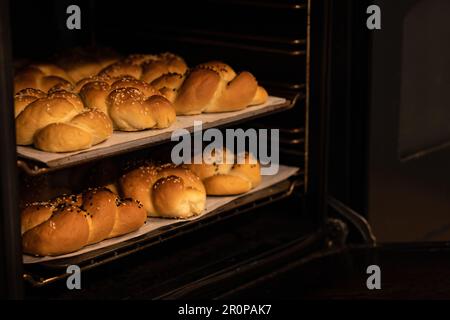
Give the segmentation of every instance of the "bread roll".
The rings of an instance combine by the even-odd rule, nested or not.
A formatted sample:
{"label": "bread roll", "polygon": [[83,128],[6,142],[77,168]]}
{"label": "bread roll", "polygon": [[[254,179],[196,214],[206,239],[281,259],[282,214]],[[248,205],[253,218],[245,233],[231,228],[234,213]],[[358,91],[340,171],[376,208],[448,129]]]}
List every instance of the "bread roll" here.
{"label": "bread roll", "polygon": [[115,78],[117,77],[130,76],[148,83],[156,79],[165,74],[172,73],[184,74],[188,69],[186,64],[182,58],[171,53],[163,53],[158,55],[148,54],[134,54],[103,69],[99,74],[101,76],[107,76]]}
{"label": "bread roll", "polygon": [[258,85],[256,80],[251,73],[245,71],[238,74],[229,66],[221,62],[214,61],[202,64],[185,74],[167,74],[160,77],[151,82],[154,87],[162,92],[173,104],[178,115],[187,115],[198,114],[204,112],[223,112],[240,110],[249,106],[261,104],[267,101],[268,97],[266,90]]}
{"label": "bread roll", "polygon": [[114,63],[119,60],[119,55],[115,52],[106,48],[95,48],[75,48],[57,55],[55,60],[57,65],[66,71],[75,83],[84,78],[97,75],[102,69]]}
{"label": "bread roll", "polygon": [[16,117],[24,110],[26,106],[37,100],[46,96],[46,95],[47,94],[40,90],[31,88],[26,88],[16,93],[14,97],[15,117]]}
{"label": "bread roll", "polygon": [[95,110],[85,109],[81,100],[76,94],[64,91],[58,91],[49,94],[42,98],[38,98],[26,106],[18,115],[16,119],[16,136],[17,144],[22,145],[27,145],[34,144],[36,148],[44,151],[55,152],[66,152],[86,149],[105,140],[112,135],[112,124],[110,119],[103,113]]}
{"label": "bread roll", "polygon": [[170,218],[188,218],[199,214],[204,210],[206,202],[206,195],[204,187],[200,179],[193,173],[187,169],[170,165],[162,166],[148,165],[144,165],[122,176],[120,180],[120,186],[124,196],[135,199],[142,203],[144,208],[147,212],[148,216]]}
{"label": "bread roll", "polygon": [[150,85],[142,81],[129,77],[125,77],[113,79],[106,76],[101,76],[83,80],[75,86],[80,89],[80,95],[87,107],[100,110],[109,116],[113,122],[114,129],[124,131],[135,131],[154,128],[168,128],[175,120],[176,114],[172,104]]}
{"label": "bread roll", "polygon": [[106,189],[91,189],[82,194],[60,197],[48,202],[30,204],[21,212],[22,244],[24,253],[41,256],[65,254],[76,251],[87,245],[99,242],[105,239],[122,235],[136,230],[142,226],[146,219],[146,213],[141,204],[132,200],[122,200],[110,191]]}
{"label": "bread roll", "polygon": [[212,152],[212,157],[206,163],[194,164],[187,164],[184,166],[193,172],[203,181],[207,195],[221,196],[228,195],[235,195],[247,192],[259,185],[261,181],[260,166],[257,160],[252,157],[250,153],[245,153],[243,163],[238,163],[239,157],[235,156],[233,161],[229,161],[233,158],[232,152],[225,148],[223,152]]}
{"label": "bread roll", "polygon": [[62,69],[55,65],[51,64],[33,64],[18,71],[15,76],[14,81],[14,92],[16,93],[24,89],[30,88],[37,89],[42,91],[47,92],[52,88],[56,86],[62,86],[60,85],[70,86],[73,82],[70,76]]}

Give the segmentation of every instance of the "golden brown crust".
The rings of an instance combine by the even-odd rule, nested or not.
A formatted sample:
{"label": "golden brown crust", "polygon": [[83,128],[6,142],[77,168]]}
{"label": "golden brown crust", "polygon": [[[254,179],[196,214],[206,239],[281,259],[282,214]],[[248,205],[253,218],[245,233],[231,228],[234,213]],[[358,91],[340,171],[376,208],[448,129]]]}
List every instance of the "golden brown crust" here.
{"label": "golden brown crust", "polygon": [[49,64],[33,64],[18,71],[14,78],[14,92],[16,93],[24,89],[30,88],[37,89],[42,91],[47,92],[53,87],[60,85],[70,85],[73,81],[67,73],[62,69],[55,65]]}
{"label": "golden brown crust", "polygon": [[118,209],[119,214],[120,212],[120,219],[116,219],[112,230],[109,236],[109,238],[115,237],[126,234],[138,229],[143,225],[146,220],[147,216],[146,211],[142,207],[142,205],[130,199],[126,199],[117,203]]}
{"label": "golden brown crust", "polygon": [[268,101],[268,94],[266,90],[263,87],[259,86],[258,85],[257,90],[250,104],[251,106],[256,105],[262,104]]}
{"label": "golden brown crust", "polygon": [[21,214],[21,234],[23,234],[27,231],[35,227],[45,221],[49,219],[52,215],[55,209],[53,205],[48,203],[36,203],[26,207]]}
{"label": "golden brown crust", "polygon": [[44,98],[46,95],[43,91],[36,89],[30,88],[26,88],[16,93],[14,99],[15,113],[15,117],[16,117],[24,110],[26,106],[40,98]]}
{"label": "golden brown crust", "polygon": [[34,144],[36,148],[46,151],[55,152],[66,152],[80,150],[88,148],[105,140],[112,135],[112,124],[110,119],[101,112],[93,110],[85,109],[81,100],[76,94],[64,91],[57,91],[51,93],[44,97],[35,100],[24,108],[18,115],[16,119],[16,136],[17,144],[22,145]]}
{"label": "golden brown crust", "polygon": [[230,161],[232,152],[225,148],[225,156],[224,161],[220,161],[222,153],[217,153],[212,155],[212,159],[208,159],[208,163],[192,164],[186,164],[185,166],[194,172],[203,182],[208,195],[232,195],[241,194],[249,191],[261,183],[260,164],[248,153],[245,154],[243,163],[238,162],[238,158],[236,155],[233,162]]}
{"label": "golden brown crust", "polygon": [[245,71],[238,74],[228,65],[221,62],[213,61],[199,65],[189,72],[183,75],[166,74],[151,82],[158,89],[173,103],[178,114],[182,115],[197,114],[203,112],[223,112],[240,110],[252,105],[260,104],[266,102],[268,97],[267,93],[262,87],[258,86],[257,81],[251,73]]}
{"label": "golden brown crust", "polygon": [[176,114],[172,104],[167,99],[162,96],[158,95],[151,96],[143,102],[144,107],[149,110],[149,112],[152,116],[155,121],[154,127],[160,129],[169,127],[173,123],[175,122],[176,118]]}
{"label": "golden brown crust", "polygon": [[182,84],[185,78],[183,75],[175,73],[171,73],[157,79],[151,82],[151,84],[155,89],[160,91],[170,102],[174,103],[177,94],[177,90]]}
{"label": "golden brown crust", "polygon": [[147,212],[149,216],[172,218],[187,218],[199,214],[204,210],[206,202],[206,195],[204,187],[200,179],[189,170],[180,167],[168,166],[164,166],[144,165],[124,175],[120,180],[121,189],[125,197],[129,197],[140,201]]}
{"label": "golden brown crust", "polygon": [[24,233],[22,237],[22,245],[24,253],[43,256],[48,255],[58,255],[78,250],[88,244],[89,231],[90,227],[88,221],[90,219],[85,212],[81,211],[78,207],[70,206],[66,206],[56,210],[50,218]]}
{"label": "golden brown crust", "polygon": [[66,123],[50,123],[42,129],[38,131],[34,137],[34,146],[40,150],[50,152],[69,152],[91,148],[93,141],[91,135],[85,131]]}
{"label": "golden brown crust", "polygon": [[163,53],[158,55],[150,54],[132,54],[125,58],[110,65],[99,72],[99,76],[108,76],[114,78],[126,76],[132,76],[133,78],[142,80],[145,82],[149,83],[163,75],[169,73],[175,73],[184,74],[188,69],[184,60],[180,57],[171,53]]}
{"label": "golden brown crust", "polygon": [[237,176],[226,174],[219,174],[204,179],[203,182],[208,195],[220,196],[231,195],[235,195],[245,193],[252,189],[252,185],[250,180]]}
{"label": "golden brown crust", "polygon": [[155,128],[164,128],[168,127],[175,121],[176,113],[171,103],[161,95],[161,93],[150,85],[140,80],[128,77],[113,79],[108,77],[106,78],[92,78],[91,81],[85,80],[80,88],[80,95],[87,107],[101,110],[110,117],[116,130],[127,131],[134,131]]}
{"label": "golden brown crust", "polygon": [[187,72],[188,68],[184,60],[180,57],[176,55],[169,53],[159,55],[155,60],[149,60],[143,63],[143,72],[141,78],[144,81],[149,83],[165,74],[175,73],[178,74],[183,75]]}
{"label": "golden brown crust", "polygon": [[119,60],[118,54],[111,50],[106,48],[74,48],[58,55],[55,60],[57,65],[66,71],[69,76],[76,82],[84,78],[96,75],[103,69]]}
{"label": "golden brown crust", "polygon": [[68,152],[87,149],[109,138],[112,134],[112,125],[110,119],[102,112],[94,110],[89,110],[75,116],[69,123],[53,123],[40,130],[35,134],[34,141],[35,147],[41,150],[51,152]]}
{"label": "golden brown crust", "polygon": [[174,102],[174,106],[176,110],[177,114],[184,115],[198,114],[204,112],[213,99],[220,84],[220,78],[218,74],[211,70],[201,69],[196,69],[191,72],[186,78],[181,87],[179,88],[177,96]]}
{"label": "golden brown crust", "polygon": [[81,196],[84,200],[82,205],[83,209],[91,217],[91,228],[87,244],[95,243],[107,238],[113,229],[116,219],[118,219],[118,212],[116,209],[116,203],[115,203],[117,196],[110,192],[107,192],[95,190],[88,190]]}
{"label": "golden brown crust", "polygon": [[120,61],[108,66],[99,72],[98,76],[107,76],[113,78],[117,78],[125,76],[131,76],[139,80],[142,74],[142,70],[141,67],[137,65],[131,64],[121,61]]}
{"label": "golden brown crust", "polygon": [[58,255],[76,251],[89,244],[96,243],[105,239],[125,234],[134,231],[143,225],[146,219],[146,212],[139,203],[129,200],[121,200],[113,193],[106,189],[92,189],[78,195],[60,197],[45,203],[30,204],[21,214],[22,226],[22,239],[23,251],[30,254],[43,256],[48,255]]}
{"label": "golden brown crust", "polygon": [[59,98],[53,98],[47,97],[36,100],[25,108],[16,119],[16,134],[17,144],[22,145],[28,145],[33,143],[35,133],[46,126],[56,122],[64,122],[69,121],[78,114],[82,110],[78,110],[77,106],[65,99]]}

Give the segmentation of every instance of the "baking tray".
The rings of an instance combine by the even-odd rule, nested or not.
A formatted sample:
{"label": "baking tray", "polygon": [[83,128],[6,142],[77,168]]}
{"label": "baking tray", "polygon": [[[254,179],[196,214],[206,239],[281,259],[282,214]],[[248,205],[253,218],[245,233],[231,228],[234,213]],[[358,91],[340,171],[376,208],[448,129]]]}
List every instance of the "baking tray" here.
{"label": "baking tray", "polygon": [[87,150],[67,153],[52,153],[40,151],[29,146],[17,146],[18,159],[18,167],[24,170],[28,175],[37,175],[60,169],[78,165],[103,158],[125,153],[160,144],[171,140],[171,135],[174,130],[179,129],[185,129],[192,133],[194,129],[194,121],[202,120],[202,130],[214,127],[218,127],[237,123],[277,112],[283,111],[293,107],[300,96],[300,93],[291,100],[285,98],[270,96],[268,102],[262,105],[250,107],[240,111],[223,113],[204,114],[193,116],[177,116],[176,122],[169,128],[158,130],[148,130],[136,132],[114,132],[112,137],[106,141]]}
{"label": "baking tray", "polygon": [[161,228],[136,238],[131,239],[114,245],[73,257],[48,261],[36,264],[24,265],[24,280],[34,287],[41,287],[67,277],[66,269],[70,265],[78,265],[82,271],[91,269],[119,259],[169,240],[195,231],[201,228],[250,211],[259,207],[267,205],[273,202],[281,200],[291,195],[295,190],[303,187],[303,174],[300,170],[296,175],[271,186],[239,198],[207,214],[196,220],[184,221]]}

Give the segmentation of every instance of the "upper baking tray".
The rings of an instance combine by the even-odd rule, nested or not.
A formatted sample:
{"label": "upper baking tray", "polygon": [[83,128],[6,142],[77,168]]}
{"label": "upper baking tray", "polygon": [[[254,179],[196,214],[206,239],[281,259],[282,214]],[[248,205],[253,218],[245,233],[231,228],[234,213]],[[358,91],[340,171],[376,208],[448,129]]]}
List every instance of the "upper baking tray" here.
{"label": "upper baking tray", "polygon": [[294,105],[295,101],[279,97],[270,96],[266,103],[258,106],[251,107],[235,112],[202,114],[194,116],[177,116],[176,122],[168,128],[157,130],[149,130],[134,132],[114,132],[112,136],[108,140],[89,149],[75,152],[63,153],[53,153],[41,151],[29,146],[18,146],[17,149],[18,156],[23,159],[28,159],[38,163],[47,169],[45,172],[72,166],[98,159],[107,157],[127,152],[162,143],[166,141],[170,141],[172,132],[178,129],[185,129],[193,133],[194,125],[194,121],[202,121],[202,129],[226,125],[272,113],[288,109]]}

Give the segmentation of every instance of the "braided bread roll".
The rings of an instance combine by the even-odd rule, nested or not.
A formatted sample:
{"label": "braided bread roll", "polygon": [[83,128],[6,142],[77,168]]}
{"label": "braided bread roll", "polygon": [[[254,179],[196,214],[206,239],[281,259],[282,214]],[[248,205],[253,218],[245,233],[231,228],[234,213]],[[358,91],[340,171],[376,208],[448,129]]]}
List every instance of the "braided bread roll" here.
{"label": "braided bread roll", "polygon": [[69,196],[63,196],[48,202],[36,203],[27,206],[21,213],[21,227],[23,252],[34,255],[44,256],[49,255],[60,255],[76,251],[87,245],[99,242],[106,239],[126,234],[138,229],[143,225],[146,219],[146,212],[138,202],[129,199],[123,200],[107,189],[92,189],[81,194]]}
{"label": "braided bread roll", "polygon": [[52,88],[56,86],[70,86],[73,82],[70,76],[62,69],[55,65],[51,64],[33,64],[18,71],[14,78],[14,92],[16,93],[24,89],[31,88],[37,89],[42,91],[47,92]]}
{"label": "braided bread roll", "polygon": [[97,75],[104,68],[118,61],[119,57],[115,52],[110,49],[104,48],[97,48],[93,47],[89,48],[82,48],[74,48],[69,51],[64,52],[56,56],[56,64],[67,72],[68,75],[72,78],[75,83],[81,80],[81,79]]}
{"label": "braided bread roll", "polygon": [[186,218],[200,214],[204,210],[206,202],[206,195],[204,187],[200,179],[193,173],[187,169],[171,165],[157,166],[148,164],[140,167],[122,176],[120,180],[120,186],[124,196],[135,199],[142,203],[144,208],[147,212],[148,216],[156,217],[175,218]]}
{"label": "braided bread roll", "polygon": [[246,71],[236,74],[234,70],[229,66],[221,62],[214,61],[202,64],[185,74],[181,74],[173,73],[164,75],[151,82],[152,86],[161,91],[168,100],[172,102],[178,115],[187,115],[198,114],[204,112],[220,112],[235,111],[243,109],[249,106],[261,104],[267,101],[268,95],[265,89],[257,84],[256,80],[252,74]]}
{"label": "braided bread roll", "polygon": [[27,145],[34,144],[36,148],[44,151],[55,152],[66,152],[86,149],[107,139],[112,135],[112,124],[110,119],[103,113],[97,110],[85,109],[81,100],[76,94],[65,91],[59,91],[53,92],[43,97],[39,97],[40,93],[35,91],[29,90],[27,99],[36,99],[25,107],[18,115],[16,119],[16,140],[18,145]]}
{"label": "braided bread roll", "polygon": [[126,76],[131,76],[149,83],[163,75],[169,73],[173,73],[184,74],[188,69],[184,60],[180,57],[171,53],[163,53],[158,55],[148,54],[134,54],[107,67],[100,71],[99,76],[106,76],[116,78]]}
{"label": "braided bread roll", "polygon": [[[198,164],[193,163],[184,165],[198,176],[202,181],[205,187],[207,195],[221,196],[226,195],[235,195],[245,193],[259,185],[261,181],[260,165],[257,160],[252,157],[250,153],[243,154],[243,159],[242,163],[238,163],[239,158],[233,155],[231,151],[225,148],[223,152],[217,152],[213,151],[210,159],[205,162]],[[231,161],[232,157],[235,159]]]}
{"label": "braided bread roll", "polygon": [[79,90],[79,94],[87,107],[100,110],[111,118],[115,130],[126,131],[135,131],[153,128],[167,128],[176,120],[176,114],[172,104],[150,85],[144,82],[128,76],[117,79],[104,76],[99,76],[81,80],[76,86],[74,90]]}
{"label": "braided bread roll", "polygon": [[30,104],[38,99],[46,97],[47,95],[46,93],[38,89],[30,88],[26,88],[16,93],[14,97],[15,118]]}

